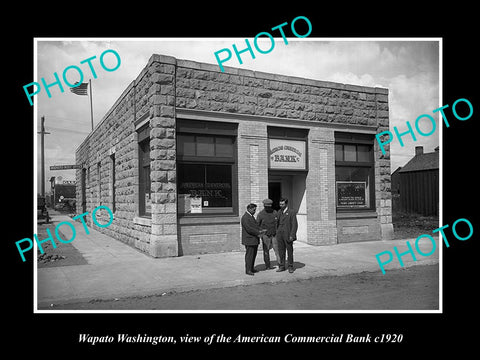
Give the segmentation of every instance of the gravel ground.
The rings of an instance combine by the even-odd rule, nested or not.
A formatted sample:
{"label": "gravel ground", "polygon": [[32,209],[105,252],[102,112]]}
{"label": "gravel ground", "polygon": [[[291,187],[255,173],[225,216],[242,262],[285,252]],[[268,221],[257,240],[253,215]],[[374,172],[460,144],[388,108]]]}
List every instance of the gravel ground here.
{"label": "gravel ground", "polygon": [[440,226],[438,216],[425,216],[414,214],[394,213],[392,218],[394,229],[394,239],[402,239],[415,238],[423,234],[432,234],[432,230],[436,229]]}
{"label": "gravel ground", "polygon": [[[51,241],[42,243],[43,255],[38,248],[37,252],[37,268],[62,266],[81,265],[87,264],[87,262],[76,248],[69,243],[60,243],[55,237],[55,229],[56,223],[49,222],[49,224],[43,223],[38,223],[37,236],[40,241],[47,238],[48,236],[46,229],[48,228],[58,246],[54,249]],[[65,240],[66,238],[59,228],[59,232]]]}
{"label": "gravel ground", "polygon": [[329,276],[278,283],[270,283],[214,289],[162,294],[151,296],[143,296],[106,300],[92,300],[88,302],[55,305],[47,309],[54,310],[161,310],[327,310],[439,310],[439,270],[438,265],[414,266],[405,269],[391,270],[385,275],[380,272],[365,272],[342,276]]}

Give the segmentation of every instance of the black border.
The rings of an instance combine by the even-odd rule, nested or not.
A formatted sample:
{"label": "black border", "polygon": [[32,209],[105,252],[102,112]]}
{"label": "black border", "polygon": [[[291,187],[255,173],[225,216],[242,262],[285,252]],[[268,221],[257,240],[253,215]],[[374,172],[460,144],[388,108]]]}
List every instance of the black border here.
{"label": "black border", "polygon": [[[163,3],[109,3],[106,10],[99,4],[72,5],[73,13],[64,6],[56,7],[38,3],[15,10],[16,4],[10,7],[13,21],[4,21],[2,27],[7,37],[4,58],[8,66],[4,123],[4,174],[7,199],[3,210],[6,233],[4,247],[7,267],[4,272],[7,283],[4,293],[4,311],[10,314],[3,323],[6,347],[15,350],[30,348],[36,353],[52,354],[60,348],[79,355],[104,353],[110,354],[130,349],[143,356],[149,353],[162,357],[171,351],[199,356],[201,351],[236,353],[244,352],[256,356],[264,356],[251,351],[254,346],[266,350],[269,357],[289,349],[299,356],[306,356],[301,350],[315,350],[311,355],[333,350],[336,357],[346,350],[362,350],[387,356],[391,354],[415,356],[423,351],[431,355],[459,347],[465,352],[473,348],[476,341],[476,324],[469,321],[476,312],[476,283],[479,227],[478,212],[474,207],[477,190],[471,184],[475,181],[478,119],[478,89],[473,90],[478,77],[476,48],[477,20],[474,6],[466,4],[439,4],[421,8],[419,4],[337,3],[328,7],[322,3],[312,3],[311,8],[294,7],[289,3],[279,3],[263,12],[246,4],[198,4],[169,7]],[[312,37],[443,37],[443,104],[451,104],[459,98],[467,98],[474,106],[474,115],[470,120],[462,122],[453,120],[443,134],[443,224],[451,224],[459,218],[469,218],[475,229],[473,237],[467,241],[451,241],[451,248],[443,248],[443,294],[444,314],[151,314],[33,314],[33,277],[31,252],[22,264],[13,241],[32,236],[33,180],[33,142],[32,129],[33,109],[26,101],[22,86],[33,80],[33,37],[171,37],[184,36],[252,38],[258,33],[299,16],[308,16],[313,26]],[[94,334],[115,334],[120,332],[206,335],[212,333],[255,335],[259,334],[282,335],[289,333],[303,335],[341,333],[403,333],[404,342],[394,345],[359,344],[348,346],[342,345],[235,345],[168,347],[99,345],[94,347],[78,344],[78,334],[83,332]],[[14,146],[7,141],[14,138]]]}

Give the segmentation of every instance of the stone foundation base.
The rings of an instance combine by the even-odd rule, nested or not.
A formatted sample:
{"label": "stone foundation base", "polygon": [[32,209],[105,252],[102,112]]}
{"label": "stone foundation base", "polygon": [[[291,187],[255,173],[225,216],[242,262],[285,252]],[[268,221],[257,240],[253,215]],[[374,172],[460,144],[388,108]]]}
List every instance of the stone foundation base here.
{"label": "stone foundation base", "polygon": [[167,257],[174,257],[178,256],[178,243],[176,235],[152,235],[151,237],[149,253],[152,257],[158,258]]}
{"label": "stone foundation base", "polygon": [[381,230],[382,240],[393,240],[394,238],[394,233],[393,224],[389,223],[391,224],[381,224]]}

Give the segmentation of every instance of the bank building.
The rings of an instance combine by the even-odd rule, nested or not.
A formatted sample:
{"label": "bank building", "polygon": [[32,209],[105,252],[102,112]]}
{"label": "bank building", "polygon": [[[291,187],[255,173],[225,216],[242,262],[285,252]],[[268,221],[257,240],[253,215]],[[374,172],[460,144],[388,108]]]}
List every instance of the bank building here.
{"label": "bank building", "polygon": [[[96,229],[153,257],[169,257],[194,254],[226,252],[242,249],[240,219],[249,203],[256,203],[261,211],[263,199],[270,198],[277,209],[280,197],[288,198],[290,207],[298,210],[298,241],[317,246],[326,246],[348,242],[392,239],[393,235],[390,182],[390,151],[383,156],[374,135],[389,129],[388,89],[336,83],[227,67],[222,73],[217,65],[183,60],[168,56],[153,54],[146,66],[124,91],[100,122],[76,149],[76,201],[78,214],[90,212],[99,205],[109,206],[115,216],[110,227]],[[87,222],[91,225],[93,220],[87,215]]]}

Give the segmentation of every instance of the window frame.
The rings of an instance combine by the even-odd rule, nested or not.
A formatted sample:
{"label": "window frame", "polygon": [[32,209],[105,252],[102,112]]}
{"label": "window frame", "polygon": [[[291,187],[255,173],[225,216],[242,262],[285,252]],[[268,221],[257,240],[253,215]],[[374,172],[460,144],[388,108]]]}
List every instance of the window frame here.
{"label": "window frame", "polygon": [[102,204],[101,191],[101,162],[100,160],[97,164],[97,192],[98,192],[97,196],[98,202],[98,206],[101,206]]}
{"label": "window frame", "polygon": [[[234,163],[236,156],[236,138],[232,136],[222,135],[216,135],[210,134],[208,135],[214,138],[214,155],[216,152],[216,148],[217,138],[227,138],[232,139],[233,152],[232,157],[209,156],[193,155],[186,155],[178,154],[178,142],[179,136],[188,135],[184,133],[177,133],[177,139],[176,137],[177,145],[177,161],[184,162],[199,162],[203,161],[210,162],[217,162]],[[196,134],[188,133],[189,136],[193,136],[195,144],[197,144],[197,137],[205,137],[205,134]],[[195,146],[195,151],[197,151],[197,146]]]}
{"label": "window frame", "polygon": [[[180,167],[184,165],[203,165],[204,169],[209,165],[221,165],[230,166],[231,172],[231,178],[232,208],[231,212],[184,213],[177,211],[178,217],[186,217],[233,216],[238,216],[238,150],[237,123],[229,123],[206,121],[183,119],[177,119],[176,137],[177,149],[177,198],[179,194],[179,187],[180,183],[179,172]],[[228,138],[232,140],[233,153],[231,157],[209,156],[200,156],[196,154],[197,148],[196,141],[198,136],[212,136],[214,139],[214,156],[216,151],[217,138]],[[195,155],[188,155],[178,154],[179,145],[179,138],[183,135],[194,135]]]}
{"label": "window frame", "polygon": [[116,160],[115,153],[110,154],[111,172],[111,209],[114,214],[116,210]]}
{"label": "window frame", "polygon": [[82,209],[82,213],[85,213],[87,210],[87,197],[86,199],[87,191],[87,168],[83,167],[81,170],[81,190],[82,204],[81,202]]}
{"label": "window frame", "polygon": [[[236,199],[235,191],[236,187],[236,181],[234,177],[233,163],[206,162],[193,162],[191,161],[187,162],[182,162],[179,166],[197,165],[203,167],[204,172],[208,166],[226,166],[230,168],[231,186],[231,204],[232,211],[210,211],[199,213],[182,213],[178,212],[179,216],[189,216],[187,217],[196,216],[206,216],[213,215],[217,216],[221,215],[225,215],[229,216],[234,215],[238,215],[238,211],[236,211],[238,203],[238,198]],[[178,190],[179,189],[180,181],[178,181],[177,187],[177,194],[181,193]],[[229,206],[224,208],[230,208]]]}
{"label": "window frame", "polygon": [[[151,211],[147,211],[146,207],[145,196],[148,188],[150,200],[151,198],[151,182],[150,171],[151,167],[150,152],[150,131],[149,122],[138,129],[137,132],[138,136],[137,140],[138,154],[138,199],[139,203],[138,208],[138,213],[139,217],[151,217]],[[145,155],[146,151],[144,149],[148,142],[148,160],[144,164]],[[146,173],[145,169],[148,168],[148,179],[146,179]],[[148,165],[145,164],[148,162]]]}
{"label": "window frame", "polygon": [[[368,134],[346,133],[339,133],[335,132],[334,156],[335,158],[335,206],[337,213],[362,212],[370,212],[376,210],[375,189],[375,169],[374,146],[374,135]],[[338,194],[337,181],[345,181],[343,180],[337,180],[337,168],[348,168],[365,168],[369,169],[368,176],[370,180],[369,189],[369,193],[365,195],[369,197],[369,206],[365,207],[338,207]],[[370,150],[370,161],[359,161],[358,150],[358,146],[369,146]],[[344,161],[345,153],[344,146],[346,145],[355,145],[355,161]],[[342,145],[342,160],[337,160],[337,146]]]}

